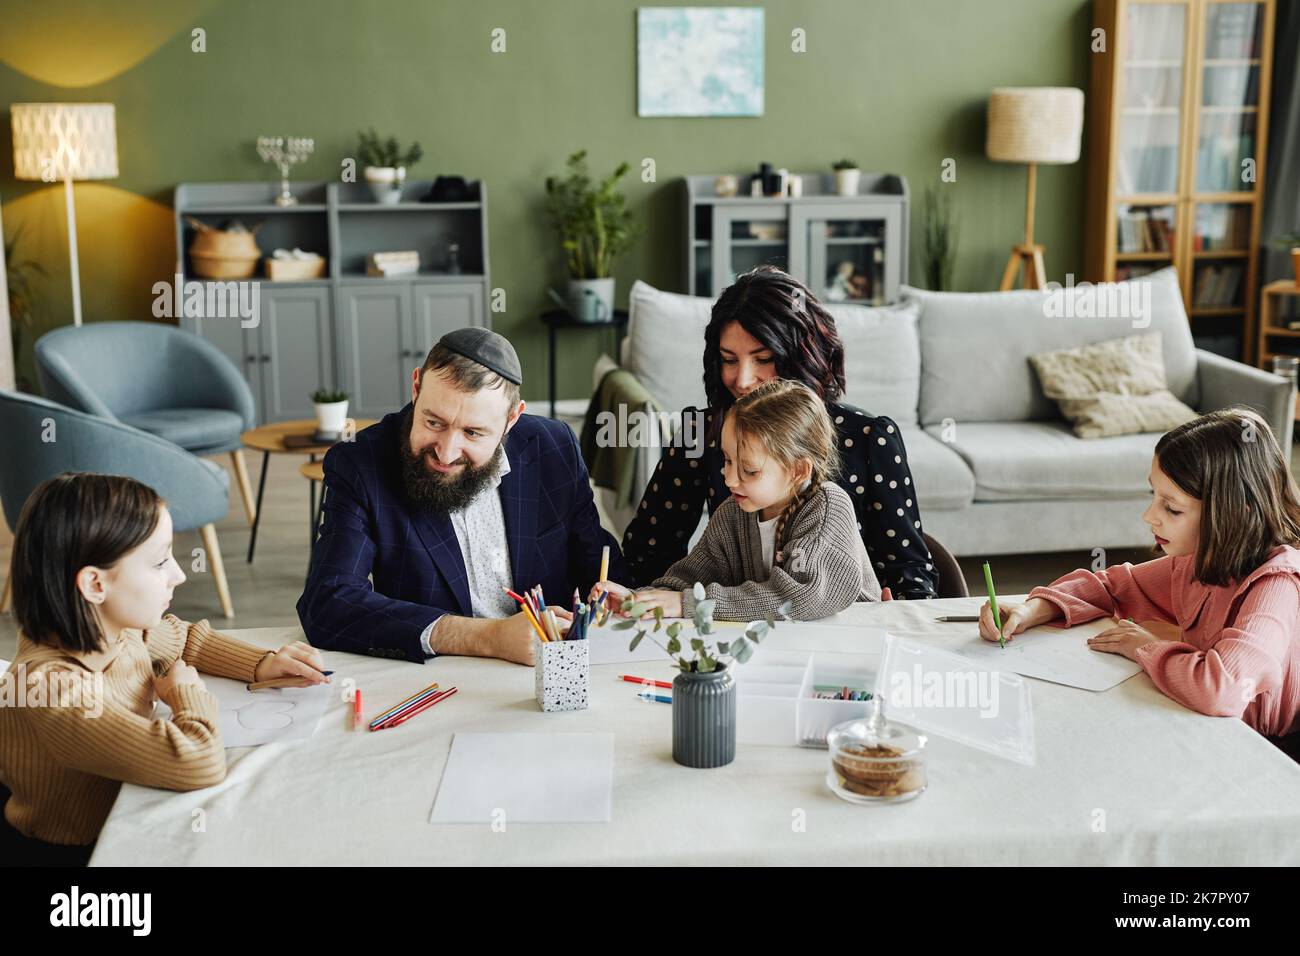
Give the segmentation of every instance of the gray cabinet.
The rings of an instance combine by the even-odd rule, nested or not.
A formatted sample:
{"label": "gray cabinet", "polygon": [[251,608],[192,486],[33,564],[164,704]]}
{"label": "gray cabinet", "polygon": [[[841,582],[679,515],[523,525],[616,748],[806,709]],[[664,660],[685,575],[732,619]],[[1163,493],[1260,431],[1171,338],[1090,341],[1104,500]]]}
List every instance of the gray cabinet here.
{"label": "gray cabinet", "polygon": [[258,364],[261,370],[261,421],[313,418],[314,412],[311,394],[320,388],[334,388],[336,382],[329,288],[319,286],[294,288],[280,286],[261,290],[261,321],[257,330],[259,334]]}
{"label": "gray cabinet", "polygon": [[879,305],[897,300],[903,277],[903,263],[900,255],[886,255],[887,250],[906,249],[902,211],[897,205],[853,204],[839,206],[801,206],[791,209],[790,230],[790,259],[802,267],[796,275],[822,301]]}
{"label": "gray cabinet", "polygon": [[404,405],[410,394],[409,378],[412,369],[422,361],[425,353],[418,349],[413,331],[410,283],[365,282],[341,284],[339,290],[339,332],[342,362],[341,387],[351,394],[350,410],[356,417],[378,418]]}
{"label": "gray cabinet", "polygon": [[[234,218],[257,230],[256,241],[263,256],[283,247],[316,251],[327,261],[324,277],[300,281],[270,281],[259,276],[244,281],[257,283],[260,295],[259,323],[244,329],[237,317],[182,316],[180,325],[211,341],[240,368],[253,392],[259,423],[314,417],[310,394],[319,388],[341,388],[351,395],[350,415],[379,418],[409,402],[411,373],[441,336],[453,328],[491,324],[485,305],[489,289],[486,185],[471,181],[466,195],[454,201],[427,202],[432,182],[407,181],[398,204],[381,205],[373,201],[364,183],[292,182],[297,206],[276,206],[277,185],[270,183],[195,183],[178,185],[175,196],[177,270],[187,282],[197,280],[188,251],[198,223],[217,227]],[[417,274],[384,278],[367,275],[367,255],[375,251],[414,249],[421,259]]]}
{"label": "gray cabinet", "polygon": [[257,323],[245,328],[238,317],[184,316],[181,325],[213,343],[241,370],[252,391],[258,422],[266,422],[314,417],[311,395],[318,388],[336,388],[334,337],[331,323],[330,292],[327,284],[261,283]]}
{"label": "gray cabinet", "polygon": [[412,285],[414,344],[422,360],[429,349],[448,331],[471,325],[485,325],[482,285],[476,283],[416,281]]}
{"label": "gray cabinet", "polygon": [[802,175],[803,193],[800,197],[718,196],[713,175],[693,175],[685,178],[686,214],[684,289],[691,295],[714,297],[734,282],[738,275],[764,263],[777,266],[804,282],[822,300],[879,304],[895,301],[907,279],[909,195],[907,181],[898,175],[862,173],[857,195],[838,196],[829,174]]}

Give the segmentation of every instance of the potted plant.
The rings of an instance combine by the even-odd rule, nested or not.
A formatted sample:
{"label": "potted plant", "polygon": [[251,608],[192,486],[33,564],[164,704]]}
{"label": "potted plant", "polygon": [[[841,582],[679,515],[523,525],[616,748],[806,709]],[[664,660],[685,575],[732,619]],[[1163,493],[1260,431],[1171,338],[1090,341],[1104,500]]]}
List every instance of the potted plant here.
{"label": "potted plant", "polygon": [[1296,283],[1300,287],[1300,230],[1275,237],[1270,243],[1283,248],[1290,248],[1293,267],[1293,273]]}
{"label": "potted plant", "polygon": [[927,187],[924,198],[922,218],[922,259],[928,289],[935,291],[951,290],[958,231],[952,209],[951,194],[945,192],[941,195],[934,187]]}
{"label": "potted plant", "polygon": [[3,245],[3,259],[6,273],[12,352],[15,374],[15,385],[19,391],[30,391],[30,383],[18,373],[24,331],[32,329],[34,324],[33,307],[34,294],[33,281],[35,277],[48,277],[48,272],[42,265],[34,260],[17,258],[17,246],[23,229],[20,225]]}
{"label": "potted plant", "polygon": [[359,134],[358,158],[364,167],[363,174],[376,201],[386,204],[395,204],[400,201],[402,185],[406,177],[407,167],[415,164],[423,155],[422,149],[418,143],[412,143],[409,148],[402,150],[396,138],[391,136],[382,141],[373,128]]}
{"label": "potted plant", "polygon": [[587,169],[585,149],[571,155],[567,161],[568,174],[563,178],[553,176],[546,178],[547,210],[561,241],[569,278],[568,297],[570,313],[579,321],[594,322],[612,317],[614,304],[614,280],[611,275],[613,261],[630,247],[639,234],[640,228],[626,207],[625,198],[616,188],[616,184],[631,169],[627,162],[620,163],[610,175],[594,183]]}
{"label": "potted plant", "polygon": [[842,159],[832,164],[835,179],[837,196],[856,196],[858,192],[860,176],[860,170],[856,162],[850,159]]}
{"label": "potted plant", "polygon": [[340,434],[346,426],[349,395],[343,391],[324,389],[318,389],[311,396],[314,405],[319,435],[333,435]]}
{"label": "potted plant", "polygon": [[[680,635],[683,622],[675,621],[666,627],[667,644],[661,644],[651,635],[663,629],[663,609],[654,607],[652,628],[649,632],[641,618],[649,608],[635,600],[623,610],[629,619],[614,624],[616,630],[636,629],[628,649],[632,652],[646,636],[673,658],[680,671],[673,681],[673,758],[677,763],[694,768],[722,767],[734,760],[736,745],[736,691],[732,663],[744,663],[752,656],[754,648],[777,625],[774,617],[751,622],[742,636],[730,641],[712,641],[714,600],[706,600],[704,586],[697,582],[694,586],[693,622],[698,636],[688,641],[694,656],[688,657],[683,651]],[[780,617],[787,618],[792,605],[785,603],[777,611]]]}

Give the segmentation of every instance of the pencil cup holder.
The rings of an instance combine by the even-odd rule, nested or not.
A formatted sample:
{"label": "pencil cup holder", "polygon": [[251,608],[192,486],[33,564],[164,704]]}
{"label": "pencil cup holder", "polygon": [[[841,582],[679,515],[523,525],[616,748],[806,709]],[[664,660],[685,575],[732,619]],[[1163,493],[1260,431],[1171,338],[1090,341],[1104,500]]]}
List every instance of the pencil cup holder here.
{"label": "pencil cup holder", "polygon": [[536,700],[544,712],[581,710],[588,707],[590,679],[589,644],[588,640],[542,641],[534,636],[535,680]]}

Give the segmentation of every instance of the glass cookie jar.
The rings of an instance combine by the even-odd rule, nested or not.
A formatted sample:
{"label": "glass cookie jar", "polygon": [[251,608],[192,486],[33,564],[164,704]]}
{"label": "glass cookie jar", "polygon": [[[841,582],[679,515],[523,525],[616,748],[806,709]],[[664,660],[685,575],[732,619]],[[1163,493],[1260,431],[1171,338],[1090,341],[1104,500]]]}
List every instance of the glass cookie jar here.
{"label": "glass cookie jar", "polygon": [[925,761],[926,736],[905,725],[886,721],[878,712],[871,716],[839,723],[828,732],[827,739],[830,761],[826,781],[831,791],[846,801],[863,804],[900,802],[912,799],[924,791],[927,784]]}

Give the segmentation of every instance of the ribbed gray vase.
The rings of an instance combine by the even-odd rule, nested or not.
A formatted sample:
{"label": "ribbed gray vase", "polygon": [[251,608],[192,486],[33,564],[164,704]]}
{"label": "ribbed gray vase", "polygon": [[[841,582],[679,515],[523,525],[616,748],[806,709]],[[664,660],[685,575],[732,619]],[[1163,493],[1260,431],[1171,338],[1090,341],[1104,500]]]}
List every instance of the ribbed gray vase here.
{"label": "ribbed gray vase", "polygon": [[734,760],[736,747],[736,690],[734,678],[728,669],[708,673],[680,672],[673,681],[673,758],[677,763],[694,768],[709,768],[723,766]]}

